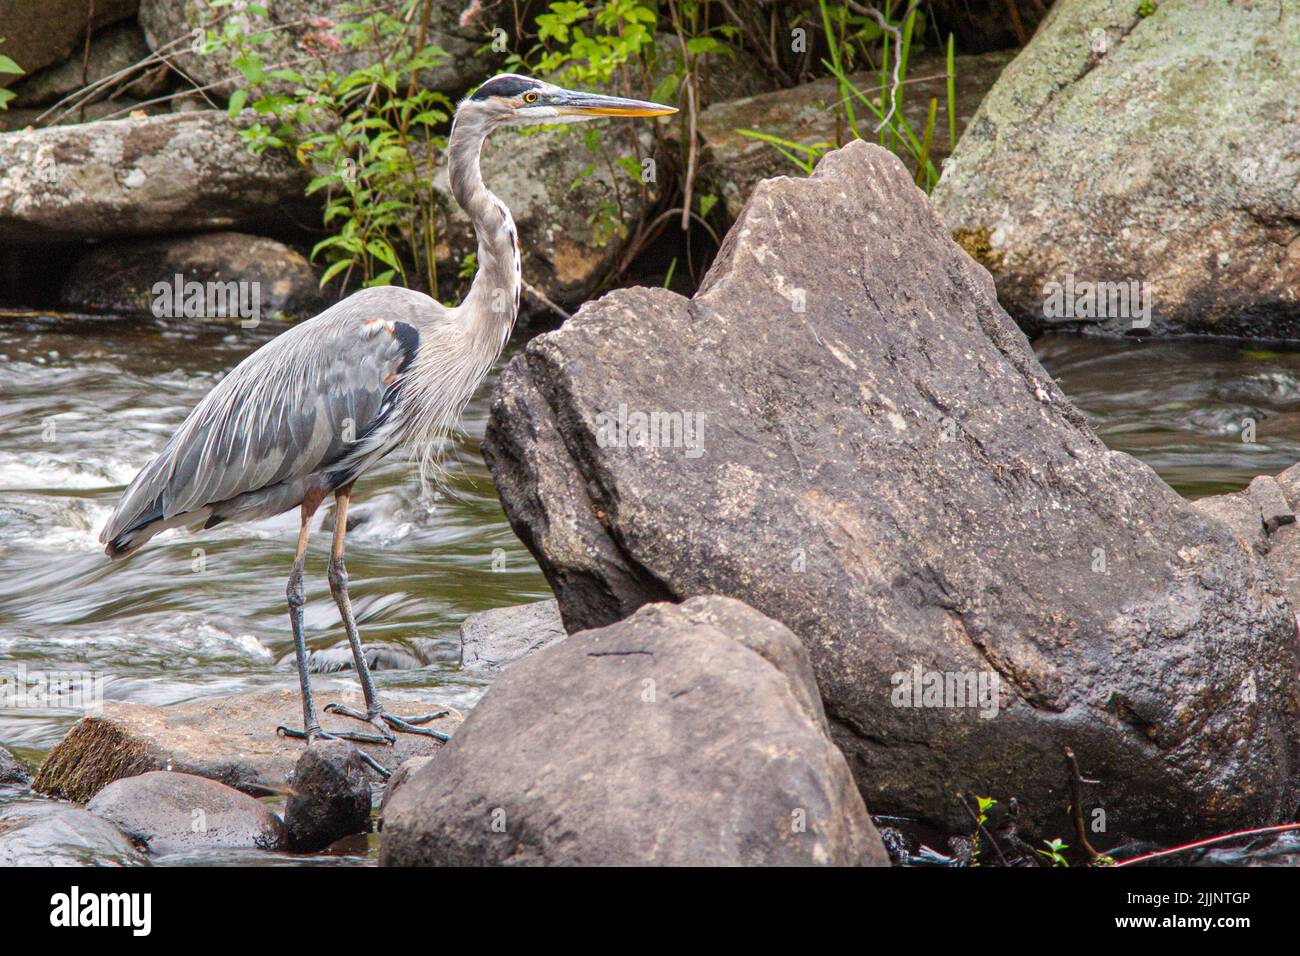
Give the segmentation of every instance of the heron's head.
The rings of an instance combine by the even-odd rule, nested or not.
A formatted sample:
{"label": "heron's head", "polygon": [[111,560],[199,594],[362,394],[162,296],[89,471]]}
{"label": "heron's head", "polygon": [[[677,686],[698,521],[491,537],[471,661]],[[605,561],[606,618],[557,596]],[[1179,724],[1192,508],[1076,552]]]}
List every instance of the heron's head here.
{"label": "heron's head", "polygon": [[458,121],[471,118],[490,127],[579,122],[609,116],[635,117],[667,115],[677,112],[676,108],[638,100],[572,91],[538,80],[513,74],[502,74],[489,79],[459,105],[457,113]]}

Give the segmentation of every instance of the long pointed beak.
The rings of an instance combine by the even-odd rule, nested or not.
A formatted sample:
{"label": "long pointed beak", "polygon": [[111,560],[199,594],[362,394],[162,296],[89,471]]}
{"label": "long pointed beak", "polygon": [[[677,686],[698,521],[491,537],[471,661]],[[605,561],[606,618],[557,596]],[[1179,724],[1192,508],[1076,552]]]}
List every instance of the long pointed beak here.
{"label": "long pointed beak", "polygon": [[561,115],[606,116],[618,116],[633,117],[669,115],[678,112],[677,108],[645,101],[586,93],[566,92],[552,104]]}

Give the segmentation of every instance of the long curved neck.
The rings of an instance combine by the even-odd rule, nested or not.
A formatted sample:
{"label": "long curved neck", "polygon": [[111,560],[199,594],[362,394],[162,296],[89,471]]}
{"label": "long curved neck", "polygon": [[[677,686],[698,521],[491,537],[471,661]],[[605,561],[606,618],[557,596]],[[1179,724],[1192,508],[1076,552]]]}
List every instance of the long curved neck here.
{"label": "long curved neck", "polygon": [[454,122],[449,145],[449,178],[453,196],[469,216],[478,240],[477,271],[468,294],[458,308],[470,334],[482,348],[492,348],[494,360],[509,338],[518,313],[522,278],[517,234],[513,218],[504,203],[484,186],[480,170],[481,147],[491,127],[484,119],[461,113]]}

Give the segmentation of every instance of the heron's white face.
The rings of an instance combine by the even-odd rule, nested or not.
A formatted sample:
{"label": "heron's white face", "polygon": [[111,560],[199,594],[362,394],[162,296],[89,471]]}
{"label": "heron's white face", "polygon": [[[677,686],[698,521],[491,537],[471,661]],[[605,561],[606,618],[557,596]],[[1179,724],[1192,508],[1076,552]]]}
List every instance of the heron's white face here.
{"label": "heron's white face", "polygon": [[473,95],[462,102],[460,109],[477,111],[487,115],[495,125],[515,126],[578,122],[610,116],[634,117],[667,115],[677,112],[677,108],[644,101],[567,90],[546,82],[512,74],[501,74],[485,82]]}

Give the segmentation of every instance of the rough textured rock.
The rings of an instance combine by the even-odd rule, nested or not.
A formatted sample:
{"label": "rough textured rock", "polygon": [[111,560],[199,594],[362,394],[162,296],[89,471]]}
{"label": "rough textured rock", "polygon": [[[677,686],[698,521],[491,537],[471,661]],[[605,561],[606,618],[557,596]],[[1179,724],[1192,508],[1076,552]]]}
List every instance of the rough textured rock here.
{"label": "rough textured rock", "polygon": [[25,787],[31,784],[32,777],[25,764],[4,747],[0,745],[0,786],[14,786]]}
{"label": "rough textured rock", "polygon": [[[434,0],[427,40],[449,54],[439,66],[421,75],[423,84],[428,88],[456,95],[494,72],[503,57],[482,50],[491,40],[492,27],[505,20],[502,7],[486,3],[481,13],[462,25],[461,14],[469,6],[461,0]],[[351,0],[279,0],[267,6],[271,22],[252,20],[274,30],[272,42],[264,49],[263,58],[268,62],[279,62],[319,52],[325,45],[319,41],[333,23],[346,20]],[[222,11],[214,11],[205,0],[141,0],[139,18],[153,50],[198,29],[211,30],[215,22],[226,19]],[[201,84],[218,84],[238,75],[228,51],[196,56],[185,45],[175,57],[179,67]],[[341,74],[367,66],[373,58],[363,52],[344,49],[330,52],[330,68]]]}
{"label": "rough textured rock", "polygon": [[145,843],[155,852],[201,848],[228,847],[271,849],[280,841],[281,821],[270,808],[246,794],[213,780],[184,773],[156,771],[117,780],[102,789],[87,804],[85,809],[111,822],[135,840]]}
{"label": "rough textured rock", "polygon": [[[619,291],[586,306],[560,330],[532,340],[502,373],[483,447],[509,519],[549,577],[569,632],[618,620],[646,602],[710,593],[733,595],[790,627],[808,646],[834,731],[874,812],[915,812],[958,830],[970,825],[954,794],[1018,798],[1024,833],[1070,833],[1061,746],[1071,746],[1090,779],[1089,804],[1107,810],[1107,837],[1177,838],[1274,821],[1292,813],[1299,762],[1296,623],[1275,580],[1221,523],[1201,514],[1134,458],[1105,448],[1034,358],[1026,339],[998,304],[987,274],[958,249],[893,155],[859,141],[825,157],[813,177],[760,183],[693,300],[653,288]],[[948,703],[961,704],[956,680],[986,681],[978,706],[907,706],[915,668],[924,682],[940,674]]]}
{"label": "rough textured rock", "polygon": [[433,755],[413,757],[403,763],[386,782],[381,800],[376,828],[378,832],[382,832],[385,813],[393,798],[400,788],[407,783],[415,772],[433,760]]}
{"label": "rough textured rock", "polygon": [[322,741],[307,749],[297,761],[290,784],[291,792],[286,804],[284,820],[284,848],[297,852],[312,852],[325,848],[338,839],[352,834],[368,832],[370,828],[371,790],[366,767],[353,746],[341,741]]}
{"label": "rough textured rock", "polygon": [[[1145,19],[1131,0],[1059,0],[1031,42],[1005,71],[982,105],[932,196],[949,229],[988,233],[1000,301],[1026,324],[1044,324],[1044,282],[1142,280],[1152,289],[1151,330],[1300,336],[1300,22],[1290,5],[1165,0]],[[1111,332],[1132,330],[1132,317],[1120,315],[1100,324]]]}
{"label": "rough textured rock", "polygon": [[[303,742],[277,736],[276,726],[301,727],[302,715],[298,689],[281,689],[202,700],[166,707],[106,701],[102,716],[83,718],[50,753],[37,776],[35,788],[42,792],[78,801],[88,800],[114,780],[156,770],[173,770],[213,779],[254,795],[281,789],[305,747]],[[415,755],[430,753],[442,745],[437,739],[400,733],[394,746],[358,745],[380,763],[390,768]],[[400,713],[422,713],[448,709],[449,715],[425,726],[451,734],[461,719],[459,712],[435,703],[387,692],[384,699]],[[332,701],[362,708],[359,694],[339,691],[321,683],[316,686],[315,698],[325,728],[358,730],[360,722],[324,713],[323,707]]]}
{"label": "rough textured rock", "polygon": [[[90,48],[89,56],[84,65],[80,56],[70,58],[22,80],[15,88],[15,99],[11,105],[17,107],[41,106],[56,103],[68,94],[92,84],[96,84],[145,59],[150,53],[138,25],[133,22],[114,26],[96,33]],[[113,92],[114,84],[105,85],[105,92]],[[115,103],[112,109],[122,109],[124,104]]]}
{"label": "rough textured rock", "polygon": [[[729,219],[735,219],[757,183],[774,175],[797,175],[798,169],[771,144],[744,135],[741,130],[759,131],[804,145],[834,142],[836,134],[836,111],[831,108],[837,99],[837,81],[831,77],[792,88],[718,103],[701,112],[698,131],[707,151],[702,173],[706,187],[724,200]],[[946,116],[946,67],[942,57],[922,56],[912,63],[902,99],[903,114],[919,136],[925,127],[930,97],[938,97],[940,107],[930,155],[938,168],[950,152]],[[1012,58],[1012,53],[994,53],[978,56],[958,56],[955,63],[958,137],[1005,66]],[[869,89],[879,83],[878,76],[863,73],[850,77],[858,88]]]}
{"label": "rough textured rock", "polygon": [[648,608],[611,627],[574,635],[518,662],[491,687],[447,749],[413,774],[392,798],[385,812],[381,862],[386,865],[887,865],[887,856],[841,754],[830,739],[806,652],[789,630],[736,601],[713,597]]}
{"label": "rough textured rock", "polygon": [[[0,0],[0,36],[4,37],[4,53],[16,61],[29,75],[43,68],[67,59],[84,39],[88,24],[96,29],[126,19],[136,12],[138,0],[33,0]],[[23,78],[0,74],[0,87],[9,86]]]}
{"label": "rough textured rock", "polygon": [[469,615],[462,623],[460,629],[461,651],[461,667],[467,671],[494,674],[504,670],[511,662],[563,638],[565,633],[557,602],[553,599],[518,606],[497,608]]}
{"label": "rough textured rock", "polygon": [[121,866],[147,864],[147,860],[128,837],[110,822],[83,809],[49,801],[21,801],[0,805],[0,867],[33,866]]}
{"label": "rough textured rock", "polygon": [[[181,237],[127,241],[96,246],[82,255],[62,282],[57,305],[71,311],[120,315],[155,315],[155,304],[172,317],[234,321],[312,317],[327,306],[312,267],[301,253],[274,239],[234,232],[220,232]],[[200,316],[183,309],[185,298],[169,290],[166,306],[153,289],[160,281],[173,290],[176,275],[182,275],[182,282],[245,283],[245,292],[206,304]]]}
{"label": "rough textured rock", "polygon": [[[662,172],[656,171],[655,182],[639,183],[618,162],[619,157],[654,156],[652,137],[644,133],[636,144],[631,122],[610,123],[603,129],[591,128],[599,134],[599,151],[594,152],[585,145],[584,128],[572,127],[522,133],[512,129],[500,130],[488,139],[481,158],[484,183],[508,206],[518,227],[524,280],[561,306],[576,307],[616,265],[628,241],[657,198]],[[435,172],[434,186],[441,194],[443,214],[439,219],[437,254],[442,276],[454,275],[464,256],[476,250],[477,242],[467,216],[451,197],[445,156]],[[536,312],[542,307],[525,291],[522,306],[525,312]]]}
{"label": "rough textured rock", "polygon": [[295,221],[315,225],[320,214],[302,198],[307,172],[285,156],[269,152],[257,157],[246,151],[237,126],[222,112],[206,111],[136,118],[0,134],[0,231],[11,244],[259,227],[280,233]]}
{"label": "rough textured rock", "polygon": [[1300,525],[1295,524],[1295,510],[1300,504],[1300,465],[1295,465],[1275,477],[1257,476],[1245,491],[1203,498],[1195,502],[1196,507],[1222,521],[1230,527],[1243,547],[1263,557],[1286,592],[1293,610],[1300,607]]}
{"label": "rough textured rock", "polygon": [[33,131],[38,128],[74,125],[115,117],[119,119],[135,115],[163,115],[169,112],[163,104],[144,104],[127,95],[113,100],[103,100],[88,104],[82,109],[66,111],[61,108],[51,114],[48,107],[18,108],[0,111],[0,133],[15,131]]}

